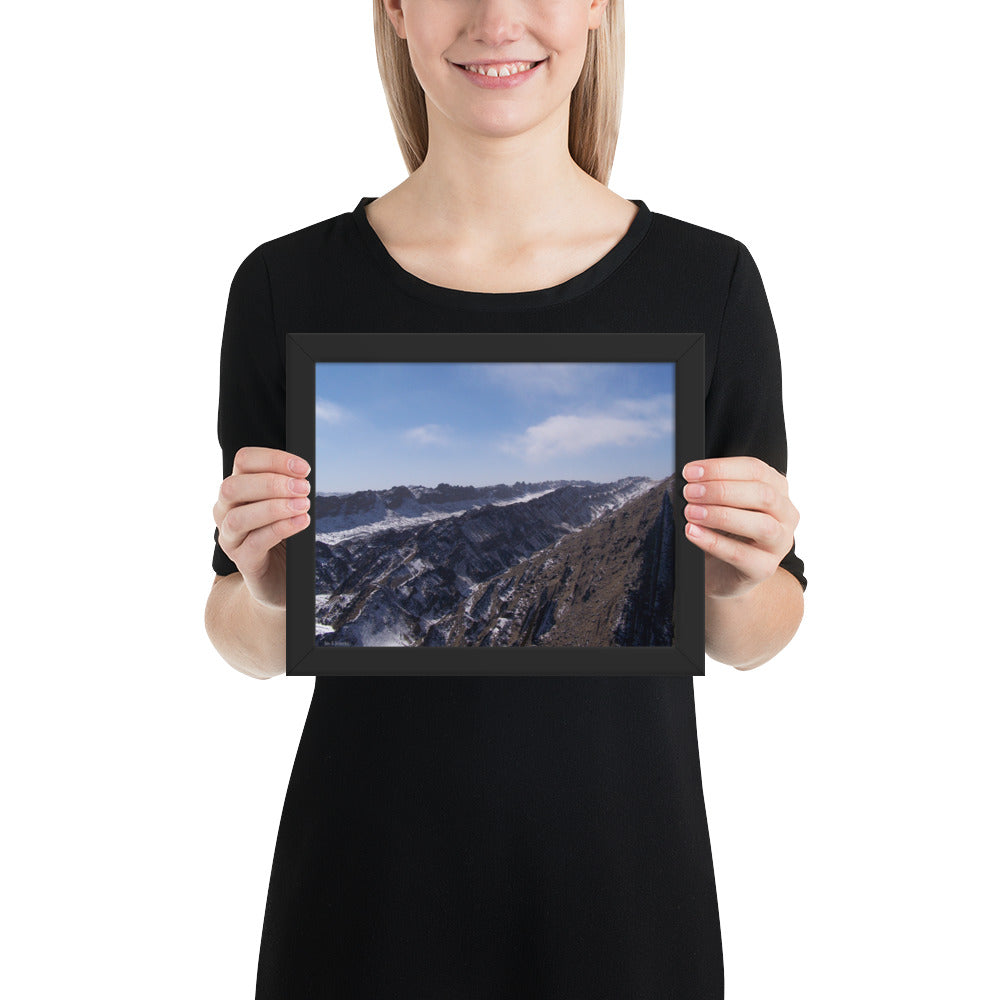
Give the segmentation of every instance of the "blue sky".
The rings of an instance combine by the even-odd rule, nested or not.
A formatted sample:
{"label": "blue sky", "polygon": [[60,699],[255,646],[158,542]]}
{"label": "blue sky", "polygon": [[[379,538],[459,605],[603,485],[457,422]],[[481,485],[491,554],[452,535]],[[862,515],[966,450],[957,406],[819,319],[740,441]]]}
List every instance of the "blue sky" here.
{"label": "blue sky", "polygon": [[602,482],[638,474],[661,480],[674,471],[674,363],[665,362],[621,363],[363,363],[316,363],[316,480],[318,492],[348,492],[404,485],[484,485],[553,479],[585,479]]}

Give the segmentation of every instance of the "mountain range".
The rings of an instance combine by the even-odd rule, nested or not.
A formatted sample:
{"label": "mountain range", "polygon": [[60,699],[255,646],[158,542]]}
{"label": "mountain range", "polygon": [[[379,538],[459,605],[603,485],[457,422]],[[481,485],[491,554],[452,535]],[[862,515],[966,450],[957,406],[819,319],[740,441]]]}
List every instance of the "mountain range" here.
{"label": "mountain range", "polygon": [[316,644],[337,646],[635,646],[673,644],[674,495],[676,475],[659,480],[634,475],[608,483],[563,480],[484,486],[404,486],[342,494],[318,494],[314,504],[316,527]]}

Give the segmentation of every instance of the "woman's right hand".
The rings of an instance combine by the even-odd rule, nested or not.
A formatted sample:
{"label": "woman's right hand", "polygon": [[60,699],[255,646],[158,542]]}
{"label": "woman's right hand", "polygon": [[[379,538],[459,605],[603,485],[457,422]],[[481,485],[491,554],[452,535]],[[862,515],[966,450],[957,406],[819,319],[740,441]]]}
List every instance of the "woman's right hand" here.
{"label": "woman's right hand", "polygon": [[286,572],[285,539],[309,525],[310,485],[308,480],[309,466],[303,459],[286,451],[260,447],[243,447],[236,453],[232,475],[223,480],[213,514],[219,533],[219,546],[238,567],[249,592],[260,604],[270,608],[284,610],[286,606]]}

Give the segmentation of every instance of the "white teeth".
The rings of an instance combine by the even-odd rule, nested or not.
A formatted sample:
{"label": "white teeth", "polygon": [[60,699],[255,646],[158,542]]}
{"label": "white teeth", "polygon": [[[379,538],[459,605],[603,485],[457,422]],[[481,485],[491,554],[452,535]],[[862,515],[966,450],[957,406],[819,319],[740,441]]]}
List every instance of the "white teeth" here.
{"label": "white teeth", "polygon": [[463,66],[467,70],[476,72],[482,75],[495,77],[513,75],[531,68],[538,63],[524,62],[506,64],[489,66]]}

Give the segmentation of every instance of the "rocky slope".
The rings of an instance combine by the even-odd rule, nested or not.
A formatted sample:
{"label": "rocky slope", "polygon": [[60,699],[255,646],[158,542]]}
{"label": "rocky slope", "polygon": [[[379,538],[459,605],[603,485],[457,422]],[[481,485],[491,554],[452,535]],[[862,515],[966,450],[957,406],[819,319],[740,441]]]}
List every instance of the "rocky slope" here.
{"label": "rocky slope", "polygon": [[676,476],[662,481],[633,476],[613,483],[540,483],[480,488],[440,485],[433,489],[407,487],[317,499],[317,645],[570,645],[575,646],[668,645],[672,642],[673,564],[673,492]]}

